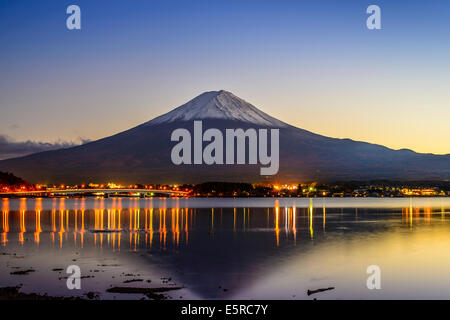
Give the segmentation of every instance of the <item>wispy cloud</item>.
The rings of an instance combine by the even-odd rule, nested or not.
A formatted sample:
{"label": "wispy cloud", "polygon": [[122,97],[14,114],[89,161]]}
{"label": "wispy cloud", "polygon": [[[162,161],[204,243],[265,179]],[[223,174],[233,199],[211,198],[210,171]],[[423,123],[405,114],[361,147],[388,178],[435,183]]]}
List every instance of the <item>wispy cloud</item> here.
{"label": "wispy cloud", "polygon": [[24,141],[15,141],[9,136],[0,134],[0,160],[17,157],[23,156],[39,152],[58,149],[71,147],[89,142],[89,140],[81,139],[80,137],[79,141],[59,141],[52,143],[48,142],[30,141],[32,140]]}

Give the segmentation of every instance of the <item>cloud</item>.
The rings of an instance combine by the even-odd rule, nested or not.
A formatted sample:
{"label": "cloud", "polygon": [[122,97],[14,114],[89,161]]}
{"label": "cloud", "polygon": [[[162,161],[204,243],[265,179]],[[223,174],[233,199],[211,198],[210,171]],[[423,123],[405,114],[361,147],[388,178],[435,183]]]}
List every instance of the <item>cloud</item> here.
{"label": "cloud", "polygon": [[31,140],[19,142],[14,140],[8,136],[0,134],[0,160],[17,157],[23,156],[39,152],[58,149],[63,148],[67,148],[75,146],[89,142],[89,140],[79,139],[79,142],[69,141],[58,141],[53,143],[45,142],[31,141]]}

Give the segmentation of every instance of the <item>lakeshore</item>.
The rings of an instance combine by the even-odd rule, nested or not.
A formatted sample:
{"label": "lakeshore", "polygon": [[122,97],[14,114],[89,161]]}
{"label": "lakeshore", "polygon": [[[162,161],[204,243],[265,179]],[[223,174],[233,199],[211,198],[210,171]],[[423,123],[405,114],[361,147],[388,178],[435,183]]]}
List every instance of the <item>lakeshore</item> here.
{"label": "lakeshore", "polygon": [[180,185],[149,185],[137,184],[126,186],[113,183],[104,184],[72,185],[49,186],[45,185],[30,185],[25,183],[16,185],[0,185],[0,198],[46,198],[65,197],[69,198],[92,197],[99,197],[103,198],[118,197],[155,198],[159,197],[220,198],[306,198],[329,197],[333,198],[344,197],[394,198],[399,197],[443,197],[450,196],[450,182],[442,181],[397,182],[393,181],[376,181],[372,182],[350,182],[320,183],[316,182],[295,184],[262,184],[215,182],[210,182],[194,185],[190,184]]}

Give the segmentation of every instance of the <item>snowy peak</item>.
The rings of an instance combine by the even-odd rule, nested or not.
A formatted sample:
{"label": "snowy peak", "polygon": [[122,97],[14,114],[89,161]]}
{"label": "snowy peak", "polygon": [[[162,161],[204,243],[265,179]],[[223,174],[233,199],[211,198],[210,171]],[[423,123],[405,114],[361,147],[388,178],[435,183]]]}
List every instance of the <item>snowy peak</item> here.
{"label": "snowy peak", "polygon": [[149,125],[168,123],[176,121],[187,121],[207,119],[219,119],[241,121],[262,126],[275,127],[287,127],[285,123],[276,119],[261,111],[249,103],[229,92],[224,90],[212,91],[203,93],[181,106],[146,123]]}

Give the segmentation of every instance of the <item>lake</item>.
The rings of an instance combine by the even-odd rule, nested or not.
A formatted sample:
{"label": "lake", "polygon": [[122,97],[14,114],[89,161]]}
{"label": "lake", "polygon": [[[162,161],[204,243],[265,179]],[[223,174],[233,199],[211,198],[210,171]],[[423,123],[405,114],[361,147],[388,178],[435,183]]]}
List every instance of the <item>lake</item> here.
{"label": "lake", "polygon": [[[183,287],[164,294],[172,299],[450,299],[450,277],[446,274],[450,267],[450,197],[434,198],[276,198],[225,199],[165,198],[143,199],[136,198],[24,199],[1,199],[0,287],[21,285],[21,293],[46,293],[53,296],[84,296],[89,292],[95,292],[100,299],[142,299],[144,295],[106,292],[109,287]],[[66,268],[71,265],[77,265],[81,271],[81,289],[68,290]],[[380,289],[369,290],[366,284],[369,275],[366,269],[373,264],[380,268]],[[308,295],[306,291],[329,287],[335,289]],[[34,270],[24,274],[19,271]]]}

